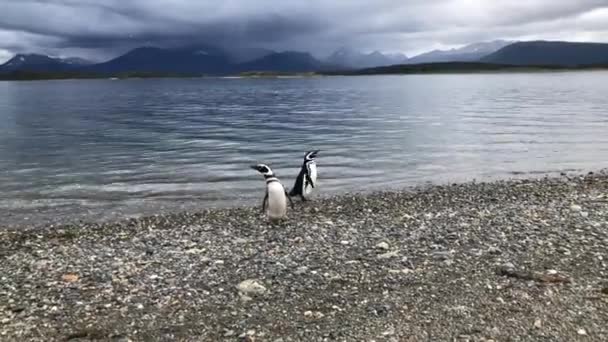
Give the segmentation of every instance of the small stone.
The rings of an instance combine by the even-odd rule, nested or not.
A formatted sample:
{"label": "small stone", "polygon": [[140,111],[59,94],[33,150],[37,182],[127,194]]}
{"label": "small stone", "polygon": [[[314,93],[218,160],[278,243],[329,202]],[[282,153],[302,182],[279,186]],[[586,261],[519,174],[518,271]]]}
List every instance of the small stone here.
{"label": "small stone", "polygon": [[489,248],[488,249],[488,253],[490,254],[497,255],[502,253],[502,251],[497,247],[493,246]]}
{"label": "small stone", "polygon": [[585,211],[581,211],[580,214],[583,218],[587,218],[589,215],[589,213]]}
{"label": "small stone", "polygon": [[536,319],[534,323],[534,327],[538,329],[541,329],[542,327],[542,321],[540,319]]}
{"label": "small stone", "polygon": [[570,210],[574,212],[578,212],[582,211],[582,207],[579,205],[571,205],[570,208]]}
{"label": "small stone", "polygon": [[447,251],[438,251],[432,253],[434,258],[442,260],[446,260],[450,258],[451,257],[451,253]]}
{"label": "small stone", "polygon": [[388,329],[382,333],[382,336],[391,336],[395,334],[395,329],[391,327],[391,328]]}
{"label": "small stone", "polygon": [[263,294],[268,290],[261,284],[256,280],[252,279],[247,279],[249,280],[242,281],[237,287],[240,292],[244,294],[262,295]]}
{"label": "small stone", "polygon": [[249,302],[253,300],[254,299],[250,297],[241,293],[239,295],[240,300],[244,303],[245,303]]}
{"label": "small stone", "polygon": [[294,273],[297,275],[300,275],[306,273],[308,271],[308,267],[306,266],[301,266],[297,268]]}
{"label": "small stone", "polygon": [[587,335],[587,333],[585,329],[578,329],[577,332],[578,335],[585,336]]}
{"label": "small stone", "polygon": [[224,265],[224,261],[222,260],[216,260],[214,263],[214,264],[219,265]]}
{"label": "small stone", "polygon": [[304,316],[307,317],[312,317],[316,319],[320,319],[326,316],[321,312],[317,311],[306,311],[305,313],[304,311]]}
{"label": "small stone", "polygon": [[383,250],[388,250],[390,247],[388,243],[384,242],[382,242],[378,243],[375,247],[378,249]]}
{"label": "small stone", "polygon": [[347,245],[351,242],[344,240],[340,242],[342,245]]}
{"label": "small stone", "polygon": [[70,283],[75,282],[79,280],[79,276],[76,274],[70,273],[62,276],[62,280]]}
{"label": "small stone", "polygon": [[388,252],[383,254],[377,255],[377,259],[384,260],[384,259],[388,259],[399,256],[398,255],[398,251],[391,251],[393,252]]}
{"label": "small stone", "polygon": [[234,243],[239,244],[244,244],[248,243],[248,240],[243,238],[236,238],[234,241]]}
{"label": "small stone", "polygon": [[230,337],[235,335],[237,333],[233,330],[228,330],[224,333],[224,337]]}
{"label": "small stone", "polygon": [[136,306],[136,307],[138,310],[142,310],[144,309],[144,305],[140,303],[139,302]]}
{"label": "small stone", "polygon": [[513,263],[509,262],[502,264],[500,268],[502,269],[509,270],[513,270],[515,269],[515,265]]}

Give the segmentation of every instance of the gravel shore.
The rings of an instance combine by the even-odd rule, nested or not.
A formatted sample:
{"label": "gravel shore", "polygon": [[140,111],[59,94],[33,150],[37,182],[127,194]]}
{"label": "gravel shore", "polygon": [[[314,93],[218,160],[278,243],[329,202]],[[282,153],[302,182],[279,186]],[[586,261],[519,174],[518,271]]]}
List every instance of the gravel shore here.
{"label": "gravel shore", "polygon": [[255,207],[163,215],[112,223],[94,223],[36,229],[0,230],[0,341],[108,340],[119,341],[177,340],[182,341],[492,341],[608,341],[608,175],[603,173],[584,176],[434,186],[410,191],[340,196],[299,204],[282,225],[270,226]]}

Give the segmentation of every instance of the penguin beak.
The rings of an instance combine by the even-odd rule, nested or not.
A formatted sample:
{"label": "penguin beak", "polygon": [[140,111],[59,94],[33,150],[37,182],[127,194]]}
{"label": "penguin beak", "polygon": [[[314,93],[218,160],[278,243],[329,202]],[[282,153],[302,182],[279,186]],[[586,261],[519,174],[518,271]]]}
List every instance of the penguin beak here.
{"label": "penguin beak", "polygon": [[258,166],[256,165],[251,165],[250,168],[255,170],[258,171]]}

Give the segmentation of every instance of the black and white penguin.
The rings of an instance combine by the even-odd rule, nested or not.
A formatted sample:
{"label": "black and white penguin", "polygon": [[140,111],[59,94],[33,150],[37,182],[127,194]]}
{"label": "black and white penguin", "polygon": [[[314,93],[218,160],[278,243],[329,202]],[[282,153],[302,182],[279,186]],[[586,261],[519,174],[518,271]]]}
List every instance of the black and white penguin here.
{"label": "black and white penguin", "polygon": [[273,221],[279,220],[286,217],[287,201],[289,200],[292,210],[294,207],[293,203],[287,192],[274,173],[267,165],[263,164],[251,165],[252,169],[256,170],[263,175],[266,182],[266,191],[262,206],[262,211]]}
{"label": "black and white penguin", "polygon": [[317,168],[316,164],[315,159],[317,155],[320,150],[310,151],[305,154],[303,163],[299,174],[296,179],[294,186],[288,195],[293,196],[300,196],[303,201],[307,201],[316,185],[317,177]]}

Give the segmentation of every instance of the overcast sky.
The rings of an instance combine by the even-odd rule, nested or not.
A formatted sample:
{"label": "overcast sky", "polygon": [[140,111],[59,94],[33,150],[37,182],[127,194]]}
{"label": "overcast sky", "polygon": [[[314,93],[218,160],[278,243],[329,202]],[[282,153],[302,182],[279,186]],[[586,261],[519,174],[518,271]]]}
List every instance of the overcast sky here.
{"label": "overcast sky", "polygon": [[308,50],[320,56],[344,45],[367,51],[376,49],[389,52],[402,51],[410,56],[430,49],[455,47],[474,42],[498,39],[528,40],[535,39],[608,42],[608,0],[364,0],[0,0],[0,63],[16,53],[29,52],[45,53],[60,56],[79,56],[101,60],[109,58],[136,46],[155,45],[163,46],[199,43],[266,47],[276,49]]}

